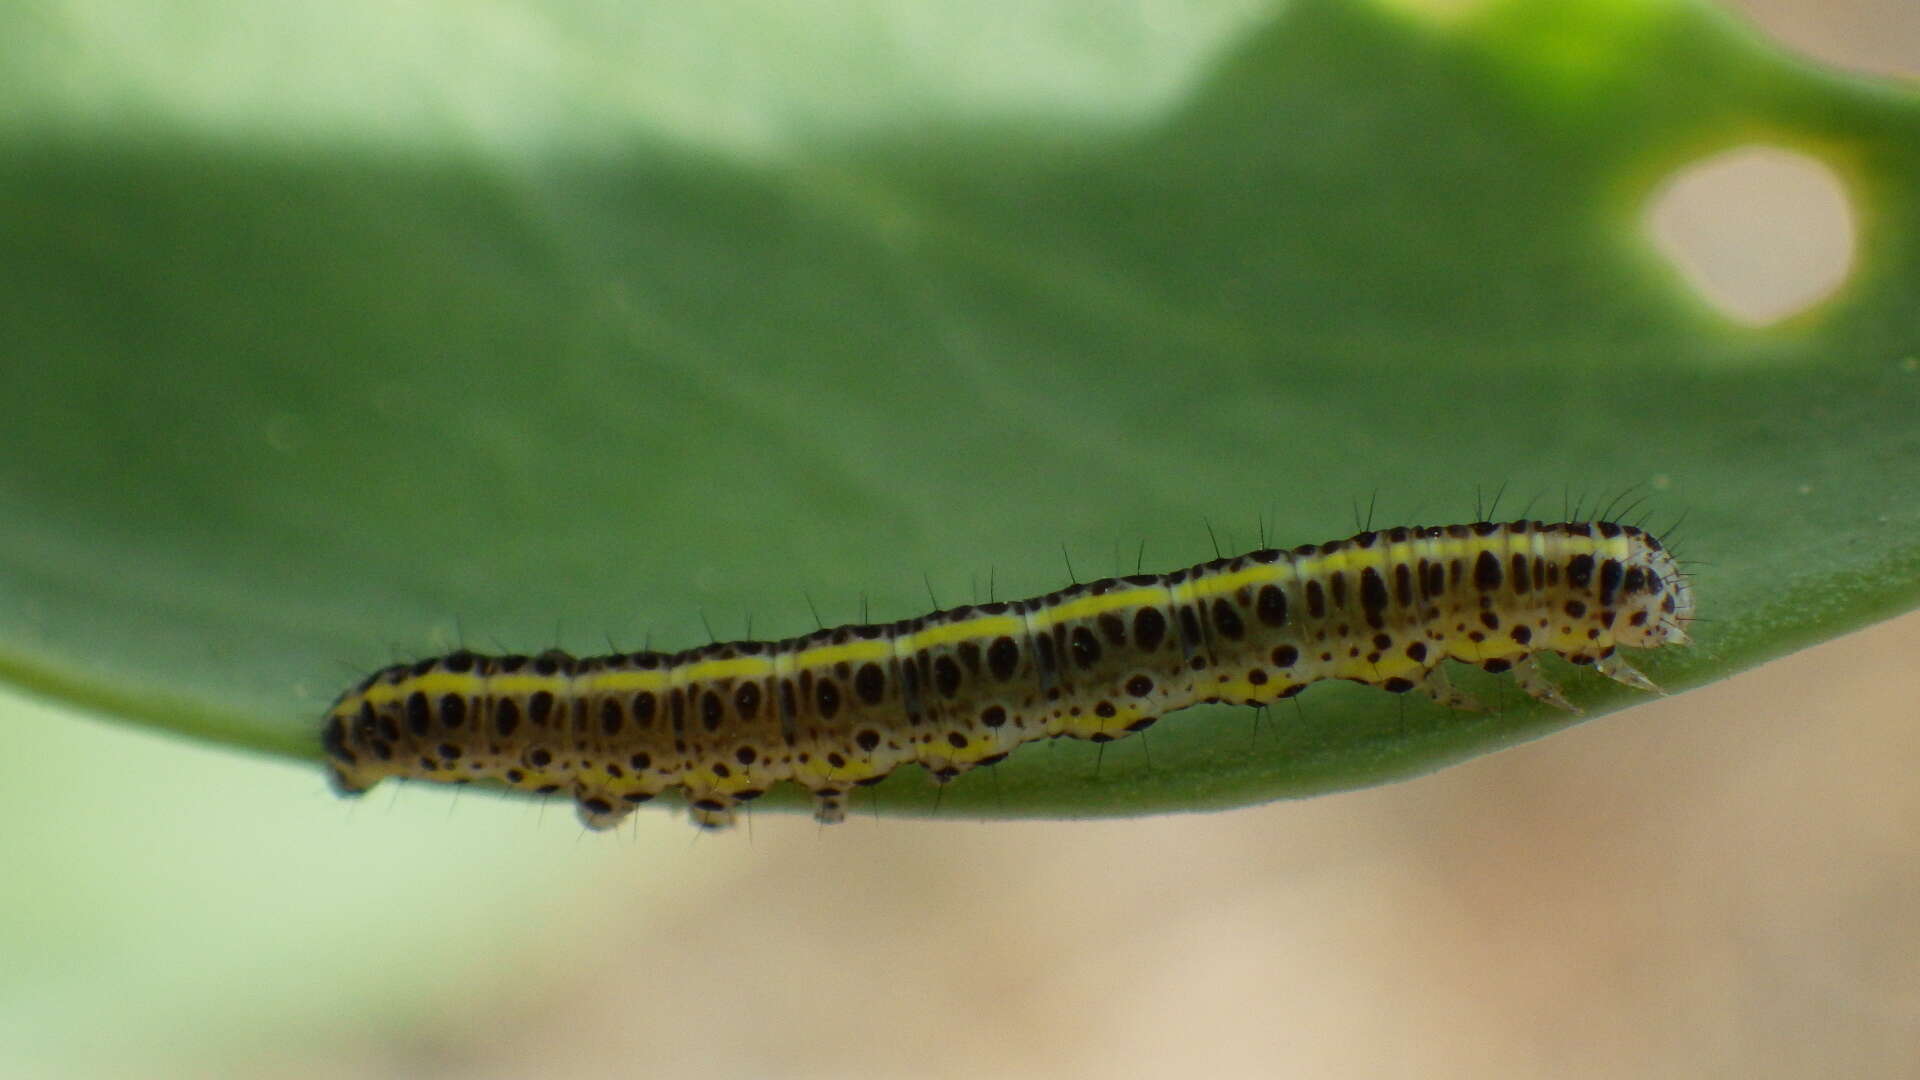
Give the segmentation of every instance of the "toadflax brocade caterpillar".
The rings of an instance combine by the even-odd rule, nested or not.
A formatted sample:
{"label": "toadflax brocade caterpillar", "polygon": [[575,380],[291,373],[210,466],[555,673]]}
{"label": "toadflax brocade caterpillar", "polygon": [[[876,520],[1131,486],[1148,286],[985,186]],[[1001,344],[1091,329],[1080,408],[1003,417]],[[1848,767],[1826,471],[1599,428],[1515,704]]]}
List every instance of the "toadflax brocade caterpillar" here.
{"label": "toadflax brocade caterpillar", "polygon": [[544,793],[569,792],[587,826],[605,830],[663,791],[679,791],[703,827],[731,825],[736,807],[786,780],[811,790],[819,822],[841,821],[849,788],[878,782],[903,764],[918,763],[940,782],[1002,759],[1022,743],[1059,735],[1105,742],[1145,729],[1167,713],[1205,702],[1271,704],[1325,678],[1353,680],[1397,693],[1418,690],[1455,710],[1481,707],[1449,684],[1442,664],[1449,659],[1512,675],[1526,694],[1559,707],[1573,708],[1536,665],[1537,654],[1553,653],[1639,690],[1658,690],[1615,651],[1685,643],[1694,608],[1690,583],[1657,538],[1635,527],[1607,522],[1522,521],[1366,531],[1348,539],[1219,559],[1174,572],[1103,579],[1025,600],[974,604],[891,623],[842,626],[780,641],[734,641],[672,653],[640,651],[579,659],[555,650],[535,656],[486,656],[464,651],[378,671],[342,695],[327,713],[321,738],[337,791],[357,795],[387,776],[461,783],[483,779]]}

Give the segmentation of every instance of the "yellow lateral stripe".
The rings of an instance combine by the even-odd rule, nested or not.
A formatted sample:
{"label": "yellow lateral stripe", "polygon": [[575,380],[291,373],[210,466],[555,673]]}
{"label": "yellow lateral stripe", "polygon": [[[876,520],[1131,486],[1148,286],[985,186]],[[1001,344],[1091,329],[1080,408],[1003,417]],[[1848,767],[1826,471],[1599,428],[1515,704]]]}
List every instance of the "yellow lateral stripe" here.
{"label": "yellow lateral stripe", "polygon": [[1588,537],[1572,536],[1564,536],[1560,538],[1560,551],[1561,555],[1572,554],[1597,554],[1597,549],[1593,539]]}
{"label": "yellow lateral stripe", "polygon": [[[1252,567],[1236,572],[1209,576],[1190,581],[1189,596],[1203,599],[1231,593],[1245,586],[1299,580],[1303,581],[1337,572],[1350,572],[1367,568],[1382,569],[1388,562],[1385,552],[1370,550],[1341,552],[1323,556],[1299,557],[1291,565],[1284,561]],[[1176,604],[1183,599],[1176,593]]]}
{"label": "yellow lateral stripe", "polygon": [[1046,626],[1090,618],[1116,610],[1133,609],[1160,602],[1165,597],[1165,590],[1157,586],[1146,586],[1080,598],[1043,610],[1046,617],[1043,621]]}
{"label": "yellow lateral stripe", "polygon": [[1310,556],[1296,564],[1304,579],[1327,577],[1336,572],[1344,572],[1348,567],[1348,552],[1338,551],[1327,554]]}
{"label": "yellow lateral stripe", "polygon": [[1299,573],[1303,578],[1306,573],[1302,567],[1292,567],[1283,560],[1278,563],[1267,563],[1225,575],[1192,579],[1190,595],[1199,600],[1226,595],[1256,584],[1277,584]]}
{"label": "yellow lateral stripe", "polygon": [[1203,596],[1216,596],[1234,592],[1243,587],[1281,582],[1292,576],[1292,569],[1283,561],[1270,564],[1262,564],[1235,572],[1202,578],[1195,583],[1197,594]]}
{"label": "yellow lateral stripe", "polygon": [[365,700],[375,706],[403,699],[417,690],[435,697],[447,693],[465,696],[475,696],[483,692],[484,678],[468,673],[434,672],[424,676],[410,677],[398,685],[388,684],[384,679],[369,687],[365,694]]}
{"label": "yellow lateral stripe", "polygon": [[708,681],[737,677],[760,678],[773,673],[774,665],[764,657],[735,657],[737,658],[708,660],[685,665],[681,682]]}
{"label": "yellow lateral stripe", "polygon": [[1633,557],[1633,538],[1624,534],[1610,538],[1540,532],[1510,534],[1503,531],[1492,535],[1414,537],[1405,542],[1305,556],[1292,556],[1229,573],[1192,577],[1177,585],[1132,587],[1099,595],[1082,596],[1050,608],[1038,607],[1021,615],[981,615],[926,628],[917,634],[820,646],[800,652],[707,661],[653,670],[604,670],[574,677],[528,673],[483,675],[473,672],[432,671],[394,684],[381,681],[366,689],[363,700],[377,707],[403,700],[415,692],[434,697],[525,696],[544,691],[557,695],[659,691],[693,682],[735,678],[759,679],[850,662],[882,661],[938,646],[998,637],[1043,634],[1058,625],[1170,601],[1176,607],[1267,584],[1322,579],[1338,572],[1353,573],[1428,560],[1474,562],[1484,551],[1505,560],[1516,554],[1540,558],[1583,555],[1629,562]]}
{"label": "yellow lateral stripe", "polygon": [[529,695],[543,690],[555,694],[564,694],[571,690],[572,679],[564,676],[518,675],[492,675],[485,679],[486,691],[498,695]]}
{"label": "yellow lateral stripe", "polygon": [[1417,569],[1418,550],[1415,541],[1410,540],[1404,542],[1388,544],[1387,557],[1390,562],[1400,565],[1406,565],[1411,569]]}
{"label": "yellow lateral stripe", "polygon": [[895,655],[902,655],[938,645],[951,644],[978,638],[1009,636],[1026,632],[1023,621],[1011,615],[978,616],[955,623],[928,628],[916,634],[900,637],[895,648]]}
{"label": "yellow lateral stripe", "polygon": [[605,671],[585,676],[583,689],[590,693],[630,693],[642,691],[657,691],[666,687],[668,681],[666,668],[653,670]]}
{"label": "yellow lateral stripe", "polygon": [[1348,559],[1350,569],[1362,571],[1369,569],[1381,570],[1387,565],[1387,553],[1382,549],[1377,547],[1369,550],[1351,552]]}
{"label": "yellow lateral stripe", "polygon": [[377,705],[400,700],[415,692],[437,697],[448,693],[470,697],[486,694],[521,696],[544,690],[557,695],[568,693],[572,688],[572,680],[566,676],[516,675],[481,676],[477,674],[436,671],[424,675],[411,677],[396,685],[381,682],[368,689],[365,700]]}
{"label": "yellow lateral stripe", "polygon": [[[1021,614],[1023,640],[1022,647],[1023,653],[1033,648],[1033,642],[1046,635],[1046,629],[1044,624],[1036,624],[1035,617],[1041,613],[1034,610],[1028,610]],[[1033,663],[1038,664],[1037,657]]]}
{"label": "yellow lateral stripe", "polygon": [[1165,587],[1172,605],[1177,606],[1191,601],[1197,598],[1192,579],[1176,584]]}
{"label": "yellow lateral stripe", "polygon": [[836,645],[821,646],[800,652],[794,656],[794,669],[812,669],[831,666],[843,662],[860,662],[889,659],[895,655],[893,642],[883,637],[878,639],[857,641]]}

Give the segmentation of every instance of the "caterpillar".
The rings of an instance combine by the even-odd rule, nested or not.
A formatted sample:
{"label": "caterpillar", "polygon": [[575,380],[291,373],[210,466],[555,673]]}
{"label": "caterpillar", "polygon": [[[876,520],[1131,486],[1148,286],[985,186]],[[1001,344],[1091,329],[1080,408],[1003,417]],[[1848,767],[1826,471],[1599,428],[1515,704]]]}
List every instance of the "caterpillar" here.
{"label": "caterpillar", "polygon": [[737,808],[785,780],[809,789],[822,824],[844,819],[848,792],[916,762],[940,782],[1002,759],[1024,742],[1061,735],[1104,743],[1144,730],[1164,714],[1204,702],[1271,704],[1323,679],[1347,679],[1398,693],[1419,691],[1455,710],[1482,708],[1447,681],[1446,659],[1510,674],[1527,695],[1576,711],[1535,661],[1550,652],[1639,690],[1660,691],[1615,651],[1687,643],[1693,604],[1691,584],[1656,537],[1628,524],[1521,521],[1399,528],[1286,550],[1264,549],[1167,573],[1101,579],[1030,599],[967,605],[893,623],[847,625],[781,641],[732,641],[674,653],[647,651],[578,658],[554,650],[534,656],[487,656],[464,651],[377,671],[343,694],[327,712],[320,738],[336,791],[359,795],[387,776],[460,783],[484,779],[542,793],[569,792],[586,827],[606,830],[664,791],[678,790],[700,827],[730,826]]}

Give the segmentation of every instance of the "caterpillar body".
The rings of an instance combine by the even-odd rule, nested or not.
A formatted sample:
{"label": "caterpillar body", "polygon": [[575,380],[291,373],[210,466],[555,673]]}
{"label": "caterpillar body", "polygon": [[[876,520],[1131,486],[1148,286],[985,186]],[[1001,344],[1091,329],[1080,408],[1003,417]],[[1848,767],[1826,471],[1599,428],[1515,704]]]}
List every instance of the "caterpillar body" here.
{"label": "caterpillar body", "polygon": [[392,776],[458,783],[484,779],[545,793],[569,792],[588,828],[612,828],[637,806],[673,789],[684,795],[697,825],[731,825],[736,807],[789,780],[811,790],[820,822],[841,821],[848,792],[916,762],[940,782],[1000,760],[1025,741],[1064,736],[1107,742],[1145,729],[1164,714],[1204,702],[1270,704],[1329,677],[1425,694],[1456,710],[1481,707],[1449,684],[1443,662],[1449,659],[1512,675],[1525,693],[1561,708],[1573,708],[1536,665],[1537,654],[1554,653],[1634,688],[1659,691],[1615,651],[1685,643],[1693,609],[1691,585],[1656,537],[1635,527],[1607,522],[1519,522],[1370,530],[1344,540],[1224,558],[1169,573],[1102,579],[1026,600],[967,605],[897,622],[843,626],[785,640],[724,642],[675,653],[642,652],[578,658],[554,650],[537,656],[485,656],[466,651],[376,671],[329,708],[321,737],[336,791],[355,795]]}

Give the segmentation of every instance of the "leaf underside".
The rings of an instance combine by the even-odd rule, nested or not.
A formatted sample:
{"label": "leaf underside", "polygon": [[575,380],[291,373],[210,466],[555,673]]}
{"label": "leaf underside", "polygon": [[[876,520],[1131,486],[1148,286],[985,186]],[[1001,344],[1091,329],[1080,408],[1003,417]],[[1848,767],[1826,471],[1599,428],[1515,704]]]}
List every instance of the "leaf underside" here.
{"label": "leaf underside", "polygon": [[[1697,685],[1914,606],[1920,577],[1920,95],[1802,67],[1711,10],[1687,3],[1502,4],[1440,23],[1366,5],[1305,0],[1237,33],[1175,100],[1124,122],[980,115],[932,104],[905,122],[796,140],[800,148],[751,155],[633,120],[620,140],[492,137],[451,98],[406,145],[219,134],[174,117],[120,128],[50,122],[4,129],[0,311],[13,359],[0,425],[0,675],[19,687],[123,718],[259,751],[317,757],[317,716],[338,690],[376,665],[444,651],[687,647],[717,635],[778,637],[860,617],[898,619],[940,604],[1037,593],[1080,578],[1210,559],[1209,527],[1227,548],[1326,540],[1354,532],[1356,507],[1376,525],[1460,522],[1497,489],[1502,517],[1631,507],[1698,564],[1696,646],[1638,660],[1669,691]],[[941,794],[941,813],[1092,816],[1221,806],[1377,783],[1540,735],[1571,720],[1472,672],[1461,680],[1501,709],[1472,717],[1350,684],[1320,687],[1266,716],[1217,706],[1181,713],[1140,743],[1033,747]],[[1654,253],[1640,219],[1658,184],[1686,162],[1755,141],[1808,153],[1842,177],[1860,226],[1859,258],[1840,294],[1781,326],[1738,329],[1707,308]],[[1573,700],[1598,714],[1645,697],[1556,664]],[[879,789],[889,814],[930,810],[935,790],[914,774]],[[646,108],[609,91],[564,126]]]}

